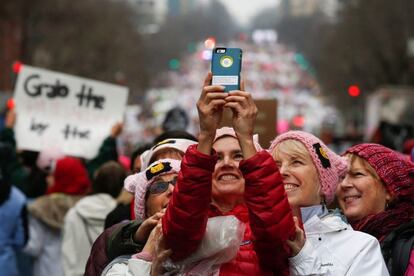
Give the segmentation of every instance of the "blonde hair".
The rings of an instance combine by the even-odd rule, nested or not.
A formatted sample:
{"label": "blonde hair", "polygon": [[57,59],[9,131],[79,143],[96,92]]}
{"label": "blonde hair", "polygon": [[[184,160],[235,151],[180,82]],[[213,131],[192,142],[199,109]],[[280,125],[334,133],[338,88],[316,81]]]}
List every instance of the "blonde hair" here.
{"label": "blonde hair", "polygon": [[304,144],[299,141],[292,139],[287,139],[289,140],[284,140],[275,146],[275,147],[271,153],[273,159],[277,159],[279,152],[283,152],[290,155],[294,157],[298,157],[303,159],[307,159],[311,161],[318,176],[318,183],[316,183],[318,186],[318,192],[320,195],[323,201],[324,201],[325,196],[321,193],[321,183],[319,172],[312,159]]}
{"label": "blonde hair", "polygon": [[271,154],[274,159],[276,159],[280,151],[281,152],[288,153],[291,155],[298,157],[304,158],[311,159],[310,155],[307,150],[305,146],[300,142],[296,140],[290,139],[289,140],[285,140],[276,145]]}
{"label": "blonde hair", "polygon": [[347,153],[345,156],[349,159],[350,169],[351,170],[354,163],[359,162],[360,162],[361,166],[380,184],[391,196],[391,199],[387,202],[390,203],[394,202],[395,198],[389,190],[387,186],[379,176],[375,170],[369,163],[368,161],[361,157],[357,155],[351,153]]}
{"label": "blonde hair", "polygon": [[374,168],[370,165],[368,161],[367,161],[363,158],[357,155],[350,153],[349,153],[345,155],[349,160],[350,168],[357,162],[360,162],[361,166],[368,171],[368,172],[372,177],[380,182],[385,186],[385,185],[379,176],[376,172]]}

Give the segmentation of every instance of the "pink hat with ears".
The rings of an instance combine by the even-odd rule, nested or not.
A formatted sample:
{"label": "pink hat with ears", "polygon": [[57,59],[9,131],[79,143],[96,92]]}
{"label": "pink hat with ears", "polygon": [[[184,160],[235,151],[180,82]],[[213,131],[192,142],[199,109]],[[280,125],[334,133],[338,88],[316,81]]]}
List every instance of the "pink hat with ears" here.
{"label": "pink hat with ears", "polygon": [[137,219],[144,220],[146,216],[145,207],[145,198],[147,191],[149,187],[154,181],[157,176],[165,175],[173,173],[179,173],[180,169],[181,161],[173,159],[162,159],[154,162],[144,171],[129,176],[125,179],[124,183],[124,187],[127,191],[135,194],[135,207],[134,205],[135,216]]}
{"label": "pink hat with ears", "polygon": [[[217,141],[219,139],[225,136],[230,136],[234,138],[238,139],[237,135],[232,127],[223,127],[218,129],[217,128],[215,138],[213,142],[213,143]],[[254,134],[253,136],[253,140],[255,147],[257,151],[261,151],[263,149],[260,144],[258,134]]]}
{"label": "pink hat with ears", "polygon": [[286,140],[296,140],[302,143],[307,150],[317,170],[321,189],[325,197],[326,203],[329,204],[333,201],[336,188],[339,183],[341,178],[347,173],[348,165],[346,158],[340,156],[332,151],[317,137],[309,133],[301,131],[289,131],[278,136],[271,142],[271,146],[269,148],[269,152],[272,153],[278,144]]}

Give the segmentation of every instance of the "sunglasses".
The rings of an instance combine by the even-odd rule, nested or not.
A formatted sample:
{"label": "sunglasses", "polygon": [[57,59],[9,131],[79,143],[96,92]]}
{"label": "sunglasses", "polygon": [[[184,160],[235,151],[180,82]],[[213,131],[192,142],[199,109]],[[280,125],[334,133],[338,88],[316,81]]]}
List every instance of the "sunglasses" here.
{"label": "sunglasses", "polygon": [[176,184],[177,178],[175,178],[170,181],[162,181],[151,184],[148,190],[150,194],[159,194],[163,193],[168,190],[170,184],[174,186]]}

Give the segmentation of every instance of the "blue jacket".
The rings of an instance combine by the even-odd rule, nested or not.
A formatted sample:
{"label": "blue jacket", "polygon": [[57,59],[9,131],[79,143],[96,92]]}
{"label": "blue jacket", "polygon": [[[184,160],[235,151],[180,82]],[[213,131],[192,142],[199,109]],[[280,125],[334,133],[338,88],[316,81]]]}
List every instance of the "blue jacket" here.
{"label": "blue jacket", "polygon": [[23,193],[16,188],[12,187],[9,197],[4,203],[0,205],[0,264],[2,275],[6,275],[13,276],[18,275],[15,252],[15,249],[23,247],[27,240],[27,223],[25,223],[25,209],[26,199]]}

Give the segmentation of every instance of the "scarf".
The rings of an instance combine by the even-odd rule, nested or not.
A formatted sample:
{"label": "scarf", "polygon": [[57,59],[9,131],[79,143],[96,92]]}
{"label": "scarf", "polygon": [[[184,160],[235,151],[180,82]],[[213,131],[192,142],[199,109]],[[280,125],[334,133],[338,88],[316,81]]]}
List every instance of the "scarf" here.
{"label": "scarf", "polygon": [[372,235],[378,239],[380,243],[395,229],[401,225],[408,222],[412,221],[414,218],[414,206],[412,203],[402,202],[395,205],[394,207],[384,211],[377,214],[367,216],[360,220],[351,223],[354,230],[361,231]]}

